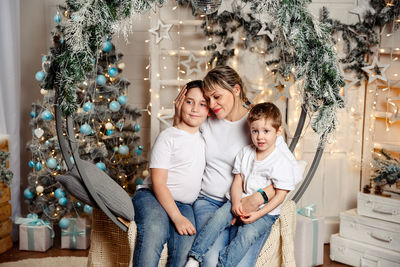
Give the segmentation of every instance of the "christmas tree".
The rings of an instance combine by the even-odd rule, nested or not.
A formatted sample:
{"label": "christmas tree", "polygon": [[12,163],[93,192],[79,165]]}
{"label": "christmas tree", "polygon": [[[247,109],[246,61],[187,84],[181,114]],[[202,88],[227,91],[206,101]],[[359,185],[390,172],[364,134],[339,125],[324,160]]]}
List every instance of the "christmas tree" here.
{"label": "christmas tree", "polygon": [[[79,152],[81,159],[91,161],[104,171],[118,183],[129,193],[133,193],[136,184],[143,180],[138,176],[146,175],[147,162],[140,156],[143,150],[138,133],[141,127],[136,121],[140,114],[138,110],[127,105],[127,90],[130,83],[120,75],[125,66],[121,60],[123,55],[117,52],[109,37],[104,43],[96,58],[93,58],[93,70],[85,74],[86,78],[83,82],[75,84],[77,111],[73,114],[75,135],[79,145]],[[52,63],[59,55],[63,43],[61,26],[55,28],[59,30],[54,33],[54,47],[50,48],[50,53],[42,58],[42,71],[37,72],[35,77],[45,89],[40,89],[45,99],[32,105],[31,120],[30,125],[33,130],[33,138],[28,147],[32,154],[32,158],[28,165],[33,169],[28,178],[28,187],[24,190],[24,195],[29,206],[29,212],[38,214],[42,219],[55,222],[71,211],[91,213],[91,207],[80,202],[66,192],[56,180],[56,176],[67,172],[67,167],[60,151],[57,139],[54,116],[55,92],[46,86],[51,78],[52,69]],[[57,14],[54,19],[57,24],[61,21],[61,15]],[[64,18],[68,18],[68,13],[64,12]]]}

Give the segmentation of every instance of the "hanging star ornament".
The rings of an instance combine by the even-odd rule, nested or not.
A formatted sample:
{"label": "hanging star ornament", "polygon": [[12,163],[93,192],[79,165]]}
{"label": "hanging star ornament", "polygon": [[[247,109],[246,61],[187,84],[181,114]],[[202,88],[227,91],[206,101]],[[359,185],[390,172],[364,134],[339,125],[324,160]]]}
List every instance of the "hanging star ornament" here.
{"label": "hanging star ornament", "polygon": [[349,90],[355,86],[358,82],[358,79],[354,79],[353,77],[348,76],[344,76],[344,81],[345,79],[346,84],[343,88],[343,96],[347,97],[348,93],[348,89]]}
{"label": "hanging star ornament", "polygon": [[[184,61],[180,61],[182,62],[180,63],[186,67],[186,74],[187,76],[193,73],[193,72],[200,73],[202,72],[201,67],[201,65],[202,61],[194,56],[191,52],[188,59]],[[195,66],[195,67],[192,66],[196,65]]]}
{"label": "hanging star ornament", "polygon": [[364,20],[366,14],[369,10],[371,13],[371,14],[375,14],[375,10],[370,6],[370,0],[358,0],[357,2],[357,6],[353,9],[349,11],[349,13],[354,14],[358,16],[360,23],[363,19]]}
{"label": "hanging star ornament", "polygon": [[400,111],[400,106],[398,106],[394,105],[394,109],[393,110],[391,118],[390,116],[390,121],[389,121],[391,124],[399,120],[400,120],[400,114],[399,109]]}
{"label": "hanging star ornament", "polygon": [[281,96],[283,96],[289,99],[290,97],[291,99],[289,89],[293,82],[287,81],[286,81],[281,77],[283,76],[278,75],[275,83],[273,84],[269,84],[268,87],[272,89],[274,92],[274,101],[278,100]]}
{"label": "hanging star ornament", "polygon": [[152,28],[148,31],[157,37],[156,38],[156,42],[157,44],[163,39],[171,39],[169,33],[169,31],[173,25],[171,24],[164,24],[159,18],[158,21],[156,28]]}
{"label": "hanging star ornament", "polygon": [[375,56],[371,65],[366,67],[363,67],[362,70],[366,72],[368,75],[369,76],[368,83],[371,83],[377,79],[379,79],[386,82],[387,80],[385,72],[387,68],[388,68],[390,64],[380,64]]}
{"label": "hanging star ornament", "polygon": [[230,13],[234,13],[234,9],[236,9],[237,3],[236,5],[236,0],[222,0],[222,2],[218,10],[218,15],[222,14],[225,10],[226,11]]}

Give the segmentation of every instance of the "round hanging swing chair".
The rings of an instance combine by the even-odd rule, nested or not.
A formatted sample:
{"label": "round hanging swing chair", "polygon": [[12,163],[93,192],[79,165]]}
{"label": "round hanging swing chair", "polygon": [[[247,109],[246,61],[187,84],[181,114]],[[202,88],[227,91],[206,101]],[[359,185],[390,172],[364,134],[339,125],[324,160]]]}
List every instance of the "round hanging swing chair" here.
{"label": "round hanging swing chair", "polygon": [[[55,104],[55,111],[56,131],[61,152],[68,168],[68,173],[56,177],[74,197],[85,203],[93,206],[93,220],[90,252],[89,253],[88,266],[128,266],[132,261],[137,229],[134,220],[134,209],[130,198],[126,191],[104,172],[93,163],[80,159],[73,123],[73,119],[70,114],[64,119],[58,104]],[[274,226],[269,237],[260,254],[256,266],[274,266],[274,258],[277,266],[294,266],[294,255],[293,240],[295,228],[296,205],[306,190],[314,175],[323,153],[323,148],[321,144],[317,149],[312,163],[301,185],[297,190],[291,200],[284,202],[280,218]],[[306,108],[303,104],[298,124],[289,149],[293,152],[301,135],[307,115]],[[161,256],[159,266],[165,266],[167,258],[166,245]],[[56,102],[59,95],[56,89]]]}

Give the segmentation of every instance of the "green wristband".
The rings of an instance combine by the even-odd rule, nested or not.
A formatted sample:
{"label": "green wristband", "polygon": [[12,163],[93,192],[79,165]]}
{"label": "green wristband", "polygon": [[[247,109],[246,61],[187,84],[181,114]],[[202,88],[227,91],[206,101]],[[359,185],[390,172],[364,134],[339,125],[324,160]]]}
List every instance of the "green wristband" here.
{"label": "green wristband", "polygon": [[258,189],[257,192],[259,192],[262,196],[264,200],[264,204],[266,204],[268,201],[269,200],[267,195],[266,194],[262,189]]}

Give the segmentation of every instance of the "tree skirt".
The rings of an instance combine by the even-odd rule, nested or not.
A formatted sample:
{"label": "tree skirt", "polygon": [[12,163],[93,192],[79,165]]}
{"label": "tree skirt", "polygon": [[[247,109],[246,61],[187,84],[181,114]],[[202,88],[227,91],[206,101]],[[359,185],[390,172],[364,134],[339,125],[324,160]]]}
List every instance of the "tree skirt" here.
{"label": "tree skirt", "polygon": [[30,267],[34,266],[47,267],[72,267],[70,266],[79,267],[86,267],[87,265],[87,257],[49,257],[45,258],[27,259],[26,259],[19,261],[0,263],[0,267]]}

